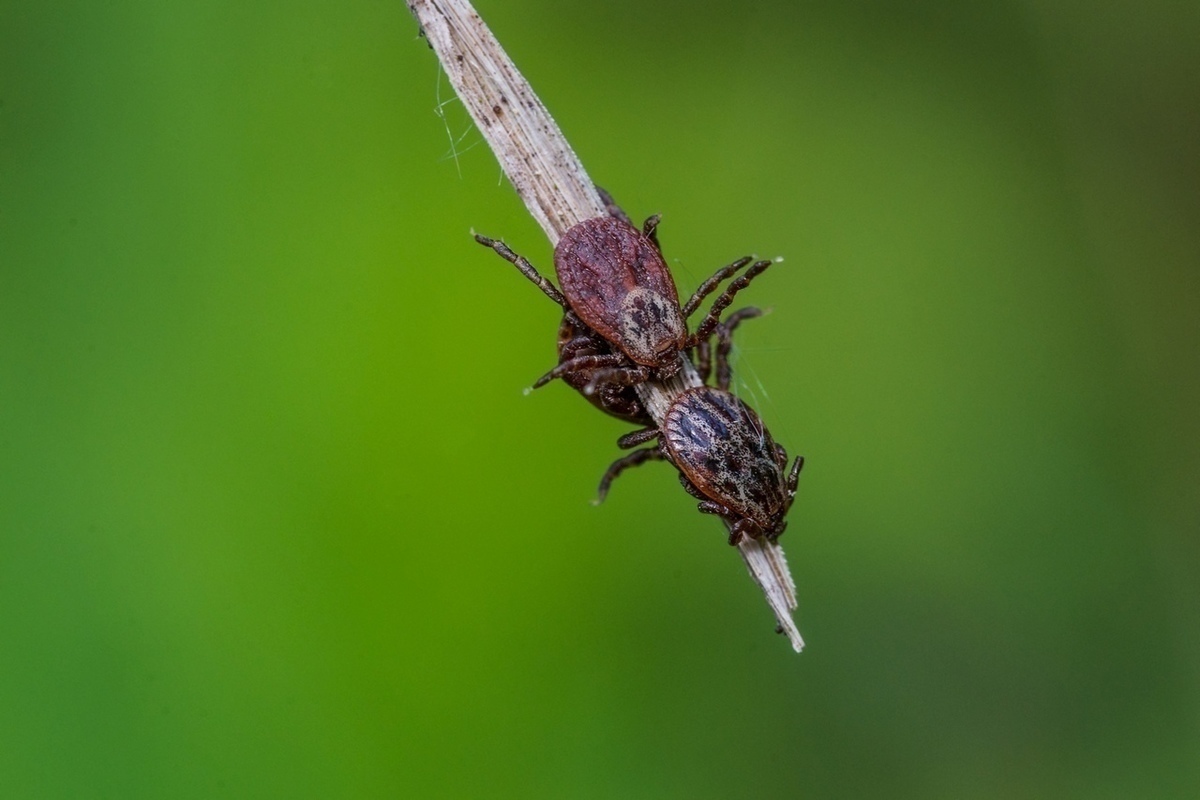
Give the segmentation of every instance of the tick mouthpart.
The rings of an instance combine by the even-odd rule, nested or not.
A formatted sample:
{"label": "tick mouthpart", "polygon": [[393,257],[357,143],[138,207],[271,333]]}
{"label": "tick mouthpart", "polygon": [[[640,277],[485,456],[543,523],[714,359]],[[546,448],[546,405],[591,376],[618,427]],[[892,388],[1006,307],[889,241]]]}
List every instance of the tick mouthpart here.
{"label": "tick mouthpart", "polygon": [[659,364],[657,368],[658,377],[662,379],[670,379],[680,372],[682,361],[678,351],[673,348],[669,351],[661,354],[663,363]]}

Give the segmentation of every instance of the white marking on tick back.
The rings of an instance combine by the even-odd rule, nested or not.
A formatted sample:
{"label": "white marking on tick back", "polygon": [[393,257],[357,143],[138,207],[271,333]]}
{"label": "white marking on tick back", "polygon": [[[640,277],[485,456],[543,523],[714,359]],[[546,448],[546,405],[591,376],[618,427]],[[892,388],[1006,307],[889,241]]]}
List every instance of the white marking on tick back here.
{"label": "white marking on tick back", "polygon": [[621,342],[629,354],[651,359],[657,357],[656,345],[664,341],[679,340],[684,334],[682,323],[674,304],[657,292],[641,287],[634,287],[623,297],[619,319]]}

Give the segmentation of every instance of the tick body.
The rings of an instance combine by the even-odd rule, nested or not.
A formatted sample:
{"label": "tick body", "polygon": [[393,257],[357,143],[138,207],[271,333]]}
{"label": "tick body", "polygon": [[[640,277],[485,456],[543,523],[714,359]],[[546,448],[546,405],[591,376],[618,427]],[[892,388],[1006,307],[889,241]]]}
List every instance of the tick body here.
{"label": "tick body", "polygon": [[[607,393],[655,379],[662,380],[674,376],[681,369],[681,354],[706,342],[720,323],[720,316],[736,295],[773,262],[742,258],[722,268],[701,284],[685,304],[680,305],[676,286],[661,254],[657,234],[658,216],[648,218],[639,232],[626,215],[605,195],[610,215],[586,220],[567,230],[555,248],[554,259],[561,290],[544,277],[528,261],[501,242],[477,234],[475,238],[512,263],[577,322],[578,329],[589,331],[607,344],[607,352],[561,359],[559,365],[535,384],[535,388],[559,376],[589,396],[605,385]],[[748,265],[745,273],[733,279],[712,305],[694,333],[689,334],[686,321],[710,293]],[[589,376],[585,383],[577,379],[584,374]]]}
{"label": "tick body", "polygon": [[[628,468],[656,460],[667,460],[679,470],[681,482],[686,490],[700,501],[699,511],[720,516],[730,524],[729,544],[737,544],[743,537],[777,539],[787,527],[786,516],[794,500],[803,457],[798,457],[788,472],[786,450],[775,442],[754,410],[730,392],[731,372],[728,362],[733,330],[744,320],[761,314],[757,308],[746,308],[734,313],[716,328],[716,364],[717,386],[692,387],[676,397],[666,412],[661,427],[650,426],[622,437],[618,444],[626,449],[658,439],[657,446],[637,450],[611,464],[599,486],[599,500],[604,499],[613,480]],[[701,343],[701,378],[708,380],[712,347],[706,342]]]}
{"label": "tick body", "polygon": [[654,368],[664,377],[669,377],[679,370],[679,354],[685,347],[687,332],[674,281],[660,252],[651,237],[618,217],[608,216],[586,220],[570,228],[559,241],[554,252],[555,271],[563,292],[574,311],[585,324],[624,353],[634,364]]}
{"label": "tick body", "polygon": [[661,431],[661,446],[667,458],[677,467],[695,495],[703,500],[700,510],[721,516],[732,522],[731,541],[735,544],[741,536],[777,538],[786,528],[786,515],[792,503],[803,459],[798,457],[790,474],[785,477],[787,454],[773,439],[755,412],[732,393],[711,387],[697,387],[689,390],[678,397],[667,412]]}
{"label": "tick body", "polygon": [[729,544],[737,544],[743,537],[777,539],[787,527],[786,516],[794,500],[803,457],[798,457],[787,472],[787,452],[775,442],[754,410],[726,389],[705,386],[689,389],[677,397],[667,411],[661,428],[652,427],[623,436],[619,446],[631,447],[658,439],[658,446],[637,450],[613,463],[601,481],[599,496],[602,501],[614,479],[624,470],[652,460],[666,460],[678,468],[684,489],[701,501],[698,510],[724,518],[730,525]]}

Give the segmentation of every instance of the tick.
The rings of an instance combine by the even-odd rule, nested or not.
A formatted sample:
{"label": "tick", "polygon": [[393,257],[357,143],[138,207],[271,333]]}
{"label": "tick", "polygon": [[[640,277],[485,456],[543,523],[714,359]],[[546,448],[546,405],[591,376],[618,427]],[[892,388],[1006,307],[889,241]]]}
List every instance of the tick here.
{"label": "tick", "polygon": [[[697,508],[703,513],[718,515],[730,523],[729,543],[735,546],[743,537],[777,539],[787,527],[786,516],[793,503],[804,458],[799,455],[787,471],[787,450],[775,442],[754,410],[728,390],[731,374],[727,360],[732,330],[743,319],[758,315],[758,309],[741,310],[717,328],[717,386],[694,387],[679,395],[668,409],[661,426],[651,426],[622,437],[618,445],[629,448],[658,439],[657,446],[637,450],[611,464],[599,487],[599,500],[604,498],[613,480],[626,469],[653,460],[666,460],[678,468],[684,489],[701,501]],[[707,377],[707,355],[702,351],[703,372]]]}
{"label": "tick", "polygon": [[[475,239],[515,265],[530,280],[585,328],[611,345],[609,352],[589,352],[566,359],[535,383],[535,387],[562,376],[586,394],[593,394],[599,386],[631,386],[653,379],[668,379],[681,369],[680,355],[710,337],[733,298],[773,262],[765,260],[754,263],[718,296],[694,333],[688,334],[686,321],[710,293],[754,260],[748,256],[719,269],[680,307],[675,284],[657,245],[657,216],[649,218],[639,232],[617,208],[607,216],[586,220],[568,229],[555,248],[554,261],[561,290],[540,274],[530,262],[500,242],[477,234]],[[590,375],[587,383],[580,382],[583,373]]]}

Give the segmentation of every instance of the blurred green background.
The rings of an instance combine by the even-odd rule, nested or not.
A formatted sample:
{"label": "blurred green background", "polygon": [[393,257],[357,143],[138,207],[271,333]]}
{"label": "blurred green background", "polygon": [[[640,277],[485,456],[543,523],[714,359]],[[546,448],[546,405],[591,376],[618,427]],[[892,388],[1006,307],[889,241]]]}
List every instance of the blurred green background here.
{"label": "blurred green background", "polygon": [[551,253],[457,102],[400,1],[267,3],[32,2],[0,1],[0,795],[6,798],[413,797],[1060,797],[1200,797],[1200,5],[1162,2],[717,2],[479,2],[481,11],[545,100],[590,170],[637,217],[663,212],[663,244],[684,290],[744,252],[786,257],[742,297],[775,310],[739,333],[741,389],[788,448],[810,458],[785,544],[800,590],[806,653],[792,654],[717,521],[700,515],[663,464],[625,476],[601,508],[587,503],[624,427],[560,385],[524,397],[521,390],[554,361],[555,308],[511,268],[470,241],[470,228],[502,237],[548,272]]}

